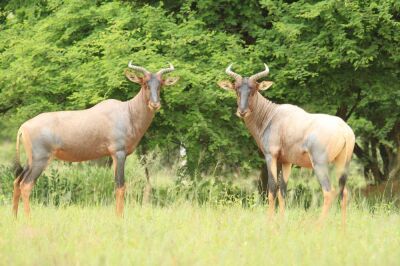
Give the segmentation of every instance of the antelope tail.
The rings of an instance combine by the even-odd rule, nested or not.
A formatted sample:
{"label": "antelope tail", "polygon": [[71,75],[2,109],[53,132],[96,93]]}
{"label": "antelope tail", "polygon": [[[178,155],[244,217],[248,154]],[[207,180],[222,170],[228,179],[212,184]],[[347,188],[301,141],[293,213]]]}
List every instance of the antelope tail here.
{"label": "antelope tail", "polygon": [[346,153],[345,151],[346,165],[347,168],[350,162],[354,147],[355,139],[354,133],[351,131],[349,132],[347,132],[345,139],[345,148],[344,146]]}
{"label": "antelope tail", "polygon": [[20,137],[22,133],[20,128],[18,131],[17,135],[16,144],[16,154],[13,167],[13,170],[15,178],[18,178],[21,173],[22,173],[23,169],[20,163],[20,156],[19,151],[20,141]]}

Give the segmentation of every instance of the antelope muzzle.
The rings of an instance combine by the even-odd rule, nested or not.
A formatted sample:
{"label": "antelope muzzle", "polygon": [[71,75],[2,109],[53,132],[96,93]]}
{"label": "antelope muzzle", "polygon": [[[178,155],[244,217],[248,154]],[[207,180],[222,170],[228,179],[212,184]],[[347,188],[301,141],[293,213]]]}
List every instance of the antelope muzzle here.
{"label": "antelope muzzle", "polygon": [[242,110],[239,108],[238,107],[236,114],[239,118],[244,118],[248,117],[251,113],[252,112],[248,109],[244,110]]}
{"label": "antelope muzzle", "polygon": [[161,106],[160,102],[156,102],[156,103],[149,101],[148,107],[152,110],[154,111],[158,111],[161,107]]}

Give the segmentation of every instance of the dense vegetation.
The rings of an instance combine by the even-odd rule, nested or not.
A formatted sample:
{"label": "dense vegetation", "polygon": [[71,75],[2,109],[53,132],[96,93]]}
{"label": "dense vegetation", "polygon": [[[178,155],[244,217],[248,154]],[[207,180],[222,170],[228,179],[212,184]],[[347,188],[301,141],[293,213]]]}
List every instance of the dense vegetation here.
{"label": "dense vegetation", "polygon": [[177,70],[173,74],[181,77],[179,84],[162,91],[163,106],[142,143],[148,151],[158,146],[167,163],[175,160],[179,145],[184,145],[188,150],[188,173],[214,173],[229,172],[238,167],[243,170],[259,167],[261,163],[256,146],[239,119],[234,116],[236,102],[233,95],[219,89],[215,82],[225,78],[224,69],[233,61],[235,71],[248,75],[260,70],[265,61],[271,68],[270,79],[276,84],[264,94],[276,102],[297,104],[309,111],[336,114],[349,122],[357,136],[356,154],[367,176],[371,174],[377,182],[400,175],[400,81],[400,3],[394,0],[374,1],[273,1],[267,0],[242,2],[238,0],[205,1],[148,1],[8,0],[0,3],[0,134],[3,139],[14,139],[19,124],[41,112],[87,108],[107,98],[127,100],[138,91],[138,87],[125,79],[123,72],[129,60],[153,70],[163,67],[172,62]]}

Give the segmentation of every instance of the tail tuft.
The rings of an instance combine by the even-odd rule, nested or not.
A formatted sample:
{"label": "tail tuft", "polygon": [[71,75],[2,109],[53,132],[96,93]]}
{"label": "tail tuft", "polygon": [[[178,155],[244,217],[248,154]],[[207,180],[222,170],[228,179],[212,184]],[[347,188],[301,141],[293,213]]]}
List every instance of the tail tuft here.
{"label": "tail tuft", "polygon": [[23,168],[20,163],[18,159],[15,159],[12,167],[12,170],[14,174],[15,178],[18,178],[23,171]]}

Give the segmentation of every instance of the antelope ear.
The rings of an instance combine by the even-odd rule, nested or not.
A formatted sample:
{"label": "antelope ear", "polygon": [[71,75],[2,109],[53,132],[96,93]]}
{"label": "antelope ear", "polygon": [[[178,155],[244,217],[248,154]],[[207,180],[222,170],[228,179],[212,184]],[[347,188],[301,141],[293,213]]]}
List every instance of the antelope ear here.
{"label": "antelope ear", "polygon": [[175,84],[180,78],[178,77],[169,77],[165,79],[163,83],[166,86],[170,86]]}
{"label": "antelope ear", "polygon": [[218,83],[219,87],[223,88],[221,89],[230,90],[234,90],[233,84],[230,81],[226,80],[222,80],[224,81],[219,81]]}
{"label": "antelope ear", "polygon": [[273,85],[273,82],[271,81],[262,81],[262,82],[258,84],[258,90],[266,90],[271,86]]}
{"label": "antelope ear", "polygon": [[126,71],[125,69],[125,73],[124,71],[126,77],[132,82],[140,84],[143,82],[143,78],[139,77],[134,73],[130,71],[127,69]]}

